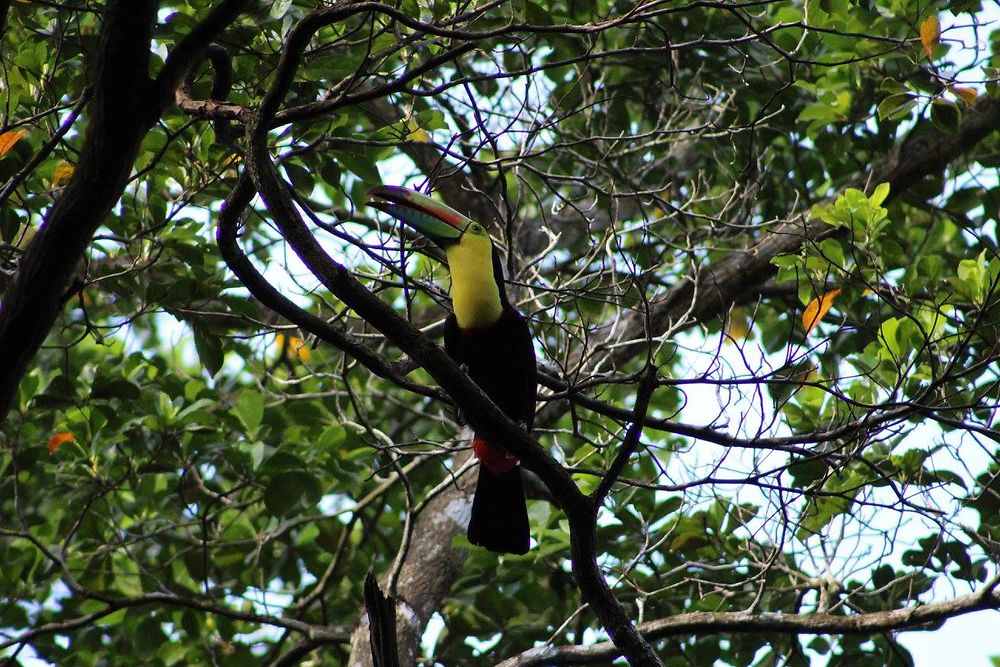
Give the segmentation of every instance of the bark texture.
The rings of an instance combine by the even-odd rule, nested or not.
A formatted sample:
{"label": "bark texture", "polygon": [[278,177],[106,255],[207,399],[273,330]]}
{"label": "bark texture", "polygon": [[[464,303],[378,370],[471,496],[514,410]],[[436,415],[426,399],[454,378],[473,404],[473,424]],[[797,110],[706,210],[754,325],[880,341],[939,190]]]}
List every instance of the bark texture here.
{"label": "bark texture", "polygon": [[0,423],[6,416],[29,364],[49,333],[63,304],[65,293],[87,246],[98,227],[122,194],[142,140],[158,116],[158,106],[148,74],[151,35],[157,8],[155,0],[113,0],[105,6],[93,98],[88,110],[90,118],[74,176],[48,214],[22,260],[14,279],[8,284],[0,311],[0,378]]}

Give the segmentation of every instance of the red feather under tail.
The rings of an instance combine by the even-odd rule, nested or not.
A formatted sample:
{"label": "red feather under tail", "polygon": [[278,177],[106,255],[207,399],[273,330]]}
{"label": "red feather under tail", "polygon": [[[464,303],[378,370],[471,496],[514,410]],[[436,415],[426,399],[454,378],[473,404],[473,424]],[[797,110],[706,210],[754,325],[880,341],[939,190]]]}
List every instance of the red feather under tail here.
{"label": "red feather under tail", "polygon": [[514,469],[518,464],[518,459],[510,455],[502,448],[491,445],[478,436],[475,435],[472,446],[474,454],[484,468],[485,468],[495,475],[502,475]]}

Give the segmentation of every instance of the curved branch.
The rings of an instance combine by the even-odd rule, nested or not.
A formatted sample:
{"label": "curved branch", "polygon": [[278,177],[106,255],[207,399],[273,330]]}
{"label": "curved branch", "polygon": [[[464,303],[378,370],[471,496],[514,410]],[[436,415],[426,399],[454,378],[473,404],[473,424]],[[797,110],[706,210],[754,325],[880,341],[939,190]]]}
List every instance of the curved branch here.
{"label": "curved branch", "polygon": [[304,49],[315,31],[327,23],[330,12],[308,16],[291,30],[281,57],[274,84],[246,128],[247,168],[280,232],[306,266],[330,291],[424,367],[455,400],[464,411],[477,432],[487,439],[506,443],[508,449],[541,478],[570,521],[573,570],[584,598],[591,605],[609,634],[633,665],[661,665],[654,651],[638,632],[605,580],[596,561],[596,505],[581,493],[565,469],[547,454],[538,443],[510,420],[455,363],[443,350],[357,281],[349,271],[330,257],[311,234],[282,186],[267,147],[267,129],[290,85]]}
{"label": "curved branch", "polygon": [[170,52],[155,82],[159,93],[166,102],[180,86],[191,67],[202,57],[204,49],[208,48],[212,41],[239,16],[250,2],[246,0],[224,0],[214,6],[207,16],[194,27]]}
{"label": "curved branch", "polygon": [[[990,586],[982,591],[951,600],[902,609],[845,616],[825,613],[807,614],[787,614],[773,613],[751,614],[743,612],[698,612],[682,614],[641,624],[638,628],[649,641],[673,636],[726,633],[863,634],[917,629],[939,623],[957,616],[989,609],[1000,609],[1000,594]],[[607,641],[587,646],[536,647],[502,662],[498,667],[529,667],[555,664],[568,665],[605,664],[621,656],[621,651],[611,642]]]}
{"label": "curved branch", "polygon": [[[793,221],[780,225],[755,244],[741,251],[734,251],[723,260],[702,269],[696,279],[682,281],[662,300],[652,306],[650,316],[654,331],[668,331],[682,319],[704,323],[718,316],[743,295],[760,289],[778,270],[770,261],[777,256],[795,253],[804,243],[817,242],[837,231],[821,220],[809,219],[809,211],[799,211],[791,217]],[[899,151],[874,167],[869,173],[860,175],[848,186],[864,188],[886,182],[890,184],[890,200],[898,197],[921,179],[944,168],[1000,127],[1000,99],[984,98],[965,115],[958,131],[954,133],[922,128],[911,134],[912,138],[903,142]],[[637,343],[644,342],[644,314],[629,315],[622,341],[637,341],[623,344],[614,350],[612,356],[619,365],[635,355]]]}
{"label": "curved branch", "polygon": [[249,176],[244,172],[235,188],[226,201],[219,216],[217,240],[223,259],[245,287],[264,305],[301,328],[351,356],[377,376],[391,381],[403,388],[420,395],[447,401],[447,396],[437,389],[409,381],[404,376],[404,371],[364,345],[348,333],[332,326],[326,321],[299,307],[283,295],[260,274],[240,248],[236,240],[240,217],[255,193]]}

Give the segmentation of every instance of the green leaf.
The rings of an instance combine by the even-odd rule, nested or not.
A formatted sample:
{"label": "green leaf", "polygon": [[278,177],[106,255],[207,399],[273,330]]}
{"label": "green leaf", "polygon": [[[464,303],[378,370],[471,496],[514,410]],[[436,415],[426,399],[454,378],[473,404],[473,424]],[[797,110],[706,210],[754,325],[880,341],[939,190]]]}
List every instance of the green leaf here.
{"label": "green leaf", "polygon": [[828,260],[834,267],[842,268],[846,266],[846,261],[842,247],[839,241],[835,239],[829,238],[823,240],[820,244],[819,249],[821,256]]}
{"label": "green leaf", "polygon": [[910,93],[903,93],[888,96],[880,102],[877,108],[877,116],[879,120],[886,121],[899,121],[908,117],[917,104],[917,97]]}
{"label": "green leaf", "polygon": [[889,318],[883,322],[879,330],[878,338],[884,349],[888,351],[890,359],[901,359],[901,349],[897,334],[899,327],[899,320],[896,318]]}
{"label": "green leaf", "polygon": [[941,130],[948,133],[957,133],[961,120],[962,112],[959,106],[951,101],[938,99],[934,101],[931,106],[930,115],[932,123]]}
{"label": "green leaf", "polygon": [[817,535],[836,517],[847,514],[853,503],[850,499],[838,496],[817,496],[809,499],[799,519],[799,526],[795,536],[802,541],[812,536]]}
{"label": "green leaf", "polygon": [[128,607],[122,607],[105,616],[101,617],[98,621],[97,624],[105,627],[118,625],[124,620],[128,611]]}
{"label": "green leaf", "polygon": [[217,375],[222,368],[224,361],[224,353],[221,338],[217,335],[211,333],[201,327],[192,327],[194,340],[197,353],[201,362],[213,377]]}
{"label": "green leaf", "polygon": [[280,517],[284,516],[297,506],[302,496],[298,487],[299,473],[284,473],[273,476],[270,480],[264,492],[263,499],[268,512],[273,516]]}
{"label": "green leaf", "polygon": [[280,472],[269,480],[263,496],[264,504],[269,514],[278,517],[285,516],[295,509],[299,508],[303,502],[308,503],[316,502],[321,494],[321,487],[316,477],[304,471]]}
{"label": "green leaf", "polygon": [[270,7],[269,14],[272,19],[282,19],[288,11],[292,4],[292,0],[276,0],[270,3]]}
{"label": "green leaf", "polygon": [[336,450],[346,441],[347,435],[347,430],[342,426],[338,424],[329,427],[322,432],[317,441],[317,448],[321,450],[330,451]]}
{"label": "green leaf", "polygon": [[869,197],[869,202],[871,206],[876,207],[881,205],[889,195],[890,189],[890,184],[886,182],[880,183]]}
{"label": "green leaf", "polygon": [[685,553],[689,553],[711,543],[705,533],[698,531],[689,531],[678,534],[672,541],[670,545],[671,550]]}
{"label": "green leaf", "polygon": [[141,393],[140,387],[132,381],[122,378],[115,378],[101,383],[95,382],[91,390],[91,398],[96,400],[119,399],[135,399],[139,397]]}
{"label": "green leaf", "polygon": [[246,389],[241,392],[232,410],[232,412],[242,423],[249,433],[255,433],[262,421],[264,409],[264,399],[258,392],[250,389]]}
{"label": "green leaf", "polygon": [[356,175],[365,183],[369,186],[382,183],[382,178],[374,155],[369,151],[361,149],[346,148],[336,154],[341,165]]}

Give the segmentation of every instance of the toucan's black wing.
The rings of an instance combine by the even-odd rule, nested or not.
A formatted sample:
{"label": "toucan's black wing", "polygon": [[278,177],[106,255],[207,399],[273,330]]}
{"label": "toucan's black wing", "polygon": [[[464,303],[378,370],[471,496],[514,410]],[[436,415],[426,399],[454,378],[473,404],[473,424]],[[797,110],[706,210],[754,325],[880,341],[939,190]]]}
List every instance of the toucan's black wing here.
{"label": "toucan's black wing", "polygon": [[445,350],[457,362],[467,366],[470,378],[512,419],[524,423],[530,431],[534,421],[536,390],[536,362],[532,337],[526,319],[512,307],[506,307],[497,322],[489,327],[474,329],[460,329],[454,315],[450,315],[445,322],[444,333]]}
{"label": "toucan's black wing", "polygon": [[526,318],[520,313],[512,309],[510,310],[516,322],[512,327],[517,344],[515,349],[513,365],[521,381],[521,386],[518,392],[520,399],[517,411],[517,420],[524,423],[528,432],[532,431],[536,409],[537,377],[537,362],[534,350],[533,339]]}
{"label": "toucan's black wing", "polygon": [[[496,323],[488,327],[469,329],[460,329],[453,314],[445,322],[444,338],[446,351],[456,361],[467,366],[470,377],[511,419],[524,423],[530,431],[534,421],[536,389],[536,363],[532,338],[525,317],[508,305]],[[481,465],[468,528],[468,541],[499,553],[525,554],[530,548],[529,522],[519,466],[503,471],[489,469],[489,465]],[[502,443],[488,443],[487,450],[495,446],[502,451],[506,449]]]}

